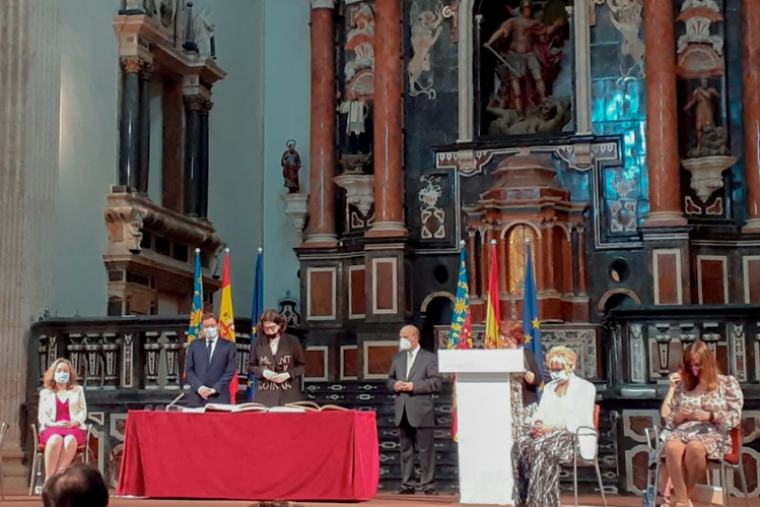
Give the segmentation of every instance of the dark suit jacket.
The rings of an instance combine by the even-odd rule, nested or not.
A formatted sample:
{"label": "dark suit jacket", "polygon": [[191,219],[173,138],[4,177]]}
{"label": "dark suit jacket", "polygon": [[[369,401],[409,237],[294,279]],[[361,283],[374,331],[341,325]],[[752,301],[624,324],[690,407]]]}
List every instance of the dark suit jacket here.
{"label": "dark suit jacket", "polygon": [[[390,391],[396,394],[395,403],[395,425],[400,426],[405,410],[409,424],[413,427],[431,427],[435,425],[434,406],[432,395],[440,391],[442,380],[438,370],[436,354],[432,353],[420,348],[417,353],[408,378],[406,378],[408,351],[401,351],[394,354],[387,382],[387,386]],[[405,381],[414,383],[413,393],[395,392],[394,387],[395,381]]]}
{"label": "dark suit jacket", "polygon": [[532,351],[527,349],[523,349],[526,363],[527,363],[528,368],[526,368],[534,374],[534,380],[532,384],[527,383],[523,378],[523,406],[527,406],[533,403],[538,403],[538,389],[543,381],[543,379],[539,370],[537,360]]}
{"label": "dark suit jacket", "polygon": [[[300,401],[301,397],[300,388],[301,378],[304,372],[305,358],[303,350],[297,337],[283,333],[280,337],[276,356],[272,355],[269,338],[261,334],[257,337],[250,352],[249,370],[256,379],[256,386],[253,401],[270,407],[277,406],[282,406],[288,403]],[[263,375],[265,368],[277,373],[289,372],[291,378],[281,383],[269,381]]]}
{"label": "dark suit jacket", "polygon": [[[188,405],[192,407],[202,406],[208,403],[221,403],[226,404],[230,403],[229,384],[235,374],[235,370],[237,366],[237,348],[235,343],[226,339],[218,338],[210,363],[207,358],[206,339],[198,339],[193,341],[188,348],[185,360],[185,366],[186,378],[190,385],[190,391],[187,395]],[[215,389],[216,393],[204,400],[197,392],[201,385]]]}

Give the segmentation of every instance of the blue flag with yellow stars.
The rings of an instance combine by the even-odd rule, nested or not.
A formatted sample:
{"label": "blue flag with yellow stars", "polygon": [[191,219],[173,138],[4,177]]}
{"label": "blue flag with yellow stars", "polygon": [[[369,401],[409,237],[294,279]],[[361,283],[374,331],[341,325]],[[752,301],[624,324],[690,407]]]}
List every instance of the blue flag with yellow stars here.
{"label": "blue flag with yellow stars", "polygon": [[203,287],[200,254],[200,249],[196,248],[195,252],[194,273],[193,278],[194,282],[192,303],[189,326],[187,333],[187,342],[189,343],[201,336],[202,330],[202,326],[201,321],[203,313]]}
{"label": "blue flag with yellow stars", "polygon": [[[543,380],[543,356],[541,344],[536,291],[534,277],[532,257],[530,244],[526,244],[526,255],[525,274],[523,290],[523,332],[525,339],[524,348],[531,351],[534,355],[538,365],[540,376]],[[540,399],[543,387],[543,381],[538,390],[539,401]]]}

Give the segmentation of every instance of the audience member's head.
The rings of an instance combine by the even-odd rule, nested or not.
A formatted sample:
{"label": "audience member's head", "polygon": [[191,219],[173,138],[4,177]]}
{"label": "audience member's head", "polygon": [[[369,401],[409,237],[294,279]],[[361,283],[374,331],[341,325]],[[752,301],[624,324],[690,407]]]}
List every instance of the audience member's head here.
{"label": "audience member's head", "polygon": [[51,476],[46,482],[42,492],[43,507],[106,507],[109,502],[109,492],[99,471],[88,465],[78,463],[70,466],[66,469]]}

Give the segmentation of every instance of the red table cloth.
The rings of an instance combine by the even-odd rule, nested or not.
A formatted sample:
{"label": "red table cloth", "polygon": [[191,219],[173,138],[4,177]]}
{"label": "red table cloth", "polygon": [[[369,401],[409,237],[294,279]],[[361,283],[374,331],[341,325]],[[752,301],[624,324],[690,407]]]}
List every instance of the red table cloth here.
{"label": "red table cloth", "polygon": [[129,411],[127,420],[117,494],[163,498],[182,498],[301,501],[314,500],[347,501],[368,500],[376,494],[379,477],[379,455],[375,412],[341,411],[290,413],[192,413],[149,411]]}

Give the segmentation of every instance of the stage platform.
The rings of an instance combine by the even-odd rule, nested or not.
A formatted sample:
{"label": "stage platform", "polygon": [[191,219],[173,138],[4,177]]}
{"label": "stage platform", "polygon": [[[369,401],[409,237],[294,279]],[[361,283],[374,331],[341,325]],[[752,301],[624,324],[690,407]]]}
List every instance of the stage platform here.
{"label": "stage platform", "polygon": [[[178,507],[190,505],[194,507],[258,507],[258,502],[252,501],[182,500],[168,500],[114,497],[110,499],[109,507]],[[457,504],[458,497],[454,495],[427,496],[423,495],[407,496],[399,496],[383,492],[368,502],[360,502],[363,507],[449,507]],[[28,497],[17,491],[10,491],[4,501],[0,501],[0,507],[28,507],[41,505],[40,497]],[[639,507],[641,503],[641,498],[637,496],[621,496],[616,495],[607,497],[608,505],[612,507]],[[601,496],[585,494],[579,497],[579,507],[598,507],[603,506]],[[290,505],[294,507],[344,507],[352,502],[340,503],[330,503],[298,502]],[[573,495],[562,494],[562,507],[573,507]],[[734,499],[734,505],[743,507],[745,502],[741,499]],[[754,507],[760,506],[760,499],[752,499],[751,504]]]}

